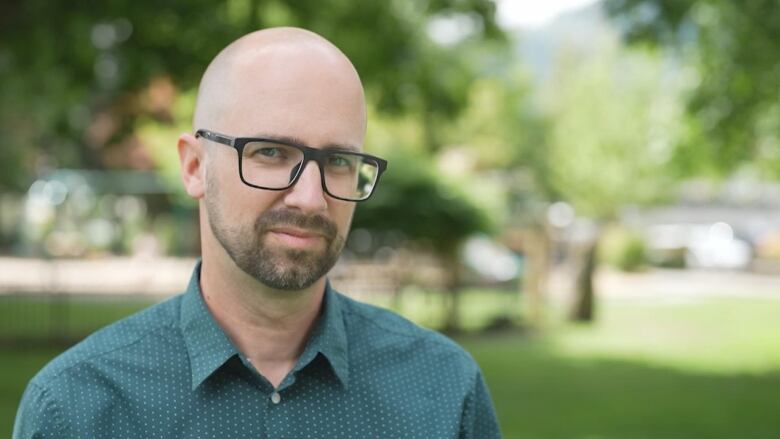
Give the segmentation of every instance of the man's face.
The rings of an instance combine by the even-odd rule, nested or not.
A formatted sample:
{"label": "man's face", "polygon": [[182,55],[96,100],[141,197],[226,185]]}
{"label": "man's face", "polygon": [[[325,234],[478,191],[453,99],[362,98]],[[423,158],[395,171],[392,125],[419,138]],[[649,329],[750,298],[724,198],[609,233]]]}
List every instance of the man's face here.
{"label": "man's face", "polygon": [[[327,273],[337,260],[345,243],[355,204],[330,198],[321,187],[320,171],[315,162],[308,163],[296,185],[284,191],[272,191],[252,188],[243,184],[239,176],[236,150],[220,144],[209,142],[203,146],[210,150],[206,170],[205,209],[212,234],[239,268],[267,286],[282,290],[300,290],[311,285]],[[336,71],[325,69],[314,60],[277,54],[283,61],[274,65],[264,65],[261,71],[251,60],[244,66],[235,66],[229,79],[232,104],[215,127],[196,127],[215,130],[236,137],[253,137],[292,138],[315,149],[336,145],[358,147],[362,146],[365,124],[362,91]]]}

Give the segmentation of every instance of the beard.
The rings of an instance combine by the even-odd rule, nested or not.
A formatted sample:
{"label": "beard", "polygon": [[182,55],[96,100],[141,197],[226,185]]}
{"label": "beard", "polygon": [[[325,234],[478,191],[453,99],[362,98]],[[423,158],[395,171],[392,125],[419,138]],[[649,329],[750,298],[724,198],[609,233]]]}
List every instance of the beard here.
{"label": "beard", "polygon": [[[275,289],[293,291],[305,289],[327,274],[337,261],[344,246],[345,238],[339,235],[335,223],[321,215],[307,216],[296,210],[281,208],[264,212],[255,221],[251,228],[230,225],[215,202],[216,196],[206,197],[205,204],[212,233],[238,267],[243,271],[261,283]],[[270,245],[266,236],[274,227],[290,226],[321,235],[325,246],[306,250]]]}

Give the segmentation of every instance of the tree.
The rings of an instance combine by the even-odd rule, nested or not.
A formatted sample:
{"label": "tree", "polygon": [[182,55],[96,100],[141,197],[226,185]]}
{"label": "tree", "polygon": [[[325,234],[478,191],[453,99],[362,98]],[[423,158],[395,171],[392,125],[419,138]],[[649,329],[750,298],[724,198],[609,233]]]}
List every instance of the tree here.
{"label": "tree", "polygon": [[[682,111],[679,96],[681,85],[677,75],[667,73],[670,67],[657,53],[622,49],[614,39],[609,39],[595,57],[582,58],[572,53],[564,54],[549,85],[547,106],[550,128],[547,140],[547,177],[556,194],[573,205],[578,214],[591,217],[602,223],[614,219],[619,208],[628,204],[649,203],[664,199],[676,177],[668,166],[680,132],[678,119]],[[593,276],[595,249],[599,242],[600,228],[596,227],[593,238],[580,249],[583,262],[577,284],[577,293],[571,315],[574,320],[588,321],[594,318]]]}
{"label": "tree", "polygon": [[53,166],[98,168],[109,167],[154,167],[152,160],[130,160],[139,143],[133,136],[138,116],[147,115],[164,122],[170,121],[169,106],[177,91],[193,89],[209,60],[230,41],[252,30],[273,25],[299,25],[324,34],[346,52],[363,76],[370,95],[382,112],[416,111],[433,120],[452,118],[465,104],[465,87],[474,73],[458,59],[457,52],[433,43],[427,34],[429,20],[436,17],[466,16],[475,23],[469,39],[502,38],[493,18],[494,8],[492,0],[439,0],[427,2],[354,2],[346,0],[306,0],[290,2],[275,0],[233,0],[216,4],[204,0],[146,3],[131,0],[55,2],[40,0],[12,0],[0,6],[0,129],[4,134],[0,158],[0,187],[23,187],[30,171]]}
{"label": "tree", "polygon": [[[502,240],[518,251],[522,246],[523,262],[522,284],[518,285],[522,299],[523,312],[528,324],[541,327],[544,311],[544,286],[549,264],[546,232],[539,220],[540,201],[554,197],[554,190],[549,183],[549,153],[545,146],[548,123],[535,105],[531,77],[515,55],[496,48],[492,51],[481,50],[473,54],[475,64],[483,66],[483,73],[471,86],[470,104],[445,134],[447,144],[471,154],[474,171],[501,176],[496,181],[504,195],[499,209],[494,205],[489,210],[496,226],[502,230]],[[481,187],[475,196],[484,201],[491,191]]]}
{"label": "tree", "polygon": [[393,232],[402,234],[404,238],[432,251],[442,262],[447,272],[445,289],[449,299],[446,326],[447,331],[459,329],[458,315],[459,311],[458,300],[460,285],[460,251],[465,240],[476,233],[490,233],[494,225],[487,212],[454,187],[444,183],[436,174],[434,165],[426,158],[397,151],[388,158],[389,165],[378,190],[372,197],[370,202],[358,206],[352,225],[354,229],[366,228],[376,232]]}
{"label": "tree", "polygon": [[696,72],[694,79],[695,87],[687,103],[688,131],[675,152],[674,163],[681,173],[694,174],[725,175],[746,164],[763,171],[770,176],[780,178],[780,105],[777,96],[780,80],[780,3],[775,0],[759,0],[747,2],[736,2],[725,0],[605,0],[607,10],[624,31],[625,40],[637,45],[652,45],[676,50],[678,56]]}
{"label": "tree", "polygon": [[[474,78],[479,74],[479,67],[461,54],[464,47],[474,48],[488,40],[500,47],[504,36],[495,24],[493,0],[436,0],[421,2],[355,2],[348,0],[233,0],[217,3],[204,1],[142,3],[129,1],[49,3],[42,0],[12,0],[1,7],[0,24],[0,130],[6,134],[0,155],[0,188],[25,186],[27,175],[49,167],[125,168],[159,168],[178,187],[176,151],[170,142],[179,130],[188,129],[196,84],[209,60],[230,41],[257,28],[289,24],[312,29],[337,44],[355,64],[366,86],[370,109],[385,116],[414,120],[421,137],[416,140],[421,161],[443,146],[444,126],[467,106]],[[391,165],[380,192],[355,223],[375,230],[400,229],[411,239],[423,241],[441,256],[453,273],[447,287],[455,292],[458,285],[457,255],[462,239],[473,231],[484,230],[484,214],[425,169],[408,170]],[[452,41],[437,42],[435,24],[467,24]]]}

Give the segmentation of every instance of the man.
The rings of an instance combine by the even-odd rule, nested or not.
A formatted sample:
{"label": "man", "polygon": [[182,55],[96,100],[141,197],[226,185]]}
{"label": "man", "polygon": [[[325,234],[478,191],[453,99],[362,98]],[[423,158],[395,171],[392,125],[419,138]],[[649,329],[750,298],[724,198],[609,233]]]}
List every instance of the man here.
{"label": "man", "polygon": [[395,438],[499,437],[497,422],[481,372],[469,355],[446,338],[421,328],[389,312],[350,300],[331,289],[325,277],[342,251],[356,203],[370,197],[386,164],[383,160],[360,152],[366,128],[366,110],[362,86],[353,65],[337,48],[319,36],[301,29],[279,28],[255,32],[232,43],[213,60],[202,78],[194,118],[195,134],[182,134],[177,142],[186,193],[199,200],[203,261],[196,267],[186,293],[105,328],[51,362],[29,384],[18,412],[13,437],[144,438],[158,437]]}

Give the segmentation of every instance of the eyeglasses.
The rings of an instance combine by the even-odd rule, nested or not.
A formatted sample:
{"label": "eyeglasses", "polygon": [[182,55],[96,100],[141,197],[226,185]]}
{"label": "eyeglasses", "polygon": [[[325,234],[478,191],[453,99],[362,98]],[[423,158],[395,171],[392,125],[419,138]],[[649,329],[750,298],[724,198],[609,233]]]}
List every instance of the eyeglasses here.
{"label": "eyeglasses", "polygon": [[319,149],[297,144],[273,139],[241,137],[235,138],[204,129],[198,129],[195,137],[200,137],[235,148],[238,153],[239,174],[243,183],[254,188],[270,190],[285,190],[296,184],[308,162],[312,160],[316,162],[320,171],[322,188],[331,197],[346,201],[363,201],[369,198],[378,184],[379,178],[388,165],[384,159],[366,154],[336,149]]}

